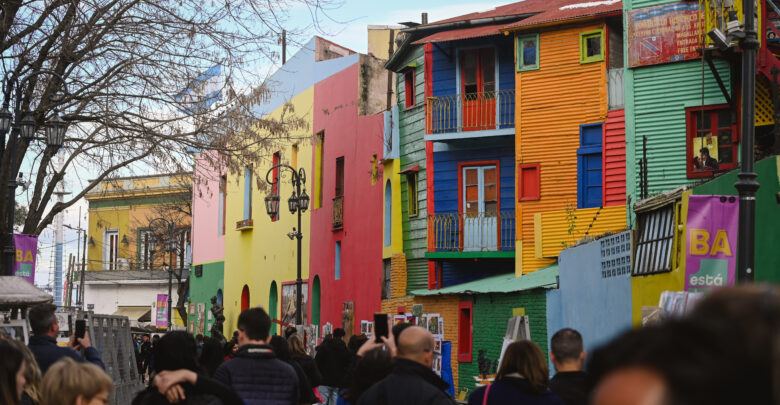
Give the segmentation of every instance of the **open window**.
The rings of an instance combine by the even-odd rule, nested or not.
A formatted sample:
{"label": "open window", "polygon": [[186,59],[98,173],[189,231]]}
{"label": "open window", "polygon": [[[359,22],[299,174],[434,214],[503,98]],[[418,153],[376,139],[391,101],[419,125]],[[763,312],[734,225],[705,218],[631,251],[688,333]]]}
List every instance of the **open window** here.
{"label": "open window", "polygon": [[408,217],[414,217],[418,216],[418,189],[417,185],[418,179],[418,171],[411,171],[406,173],[407,198],[408,202]]}
{"label": "open window", "polygon": [[714,106],[692,107],[686,109],[687,133],[687,178],[693,178],[710,177],[717,173],[724,172],[737,167],[737,156],[739,140],[737,134],[736,122],[728,105],[712,105]]}

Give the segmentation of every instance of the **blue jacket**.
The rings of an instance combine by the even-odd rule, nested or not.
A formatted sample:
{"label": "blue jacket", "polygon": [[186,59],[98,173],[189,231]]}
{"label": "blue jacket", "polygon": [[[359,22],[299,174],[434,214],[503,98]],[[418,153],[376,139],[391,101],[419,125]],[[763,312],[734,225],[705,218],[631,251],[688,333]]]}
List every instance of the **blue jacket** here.
{"label": "blue jacket", "polygon": [[276,358],[269,346],[265,345],[244,345],[239,349],[234,358],[220,365],[215,372],[214,379],[229,386],[245,401],[246,405],[299,405],[299,383],[297,375],[292,366]]}
{"label": "blue jacket", "polygon": [[89,362],[105,369],[105,367],[101,359],[100,353],[93,347],[86,348],[84,352],[84,357],[71,347],[59,347],[55,339],[47,335],[39,336],[36,335],[29,338],[28,346],[32,352],[41,370],[41,374],[45,374],[49,367],[64,357],[68,357],[79,362]]}
{"label": "blue jacket", "polygon": [[[532,405],[565,405],[562,399],[548,389],[547,391],[541,394],[532,393],[530,384],[526,379],[518,377],[505,377],[494,382],[491,386],[486,403],[488,405],[515,404]],[[483,404],[486,387],[483,386],[473,391],[468,400],[468,405],[481,405]]]}

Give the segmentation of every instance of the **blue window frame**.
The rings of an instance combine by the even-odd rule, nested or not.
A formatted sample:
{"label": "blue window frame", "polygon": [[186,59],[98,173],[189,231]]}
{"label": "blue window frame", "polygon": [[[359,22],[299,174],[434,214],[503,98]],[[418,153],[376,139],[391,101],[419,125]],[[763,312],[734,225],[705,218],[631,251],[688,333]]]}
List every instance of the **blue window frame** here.
{"label": "blue window frame", "polygon": [[580,126],[580,147],[577,152],[578,158],[578,208],[590,208],[602,206],[602,149],[603,127],[602,123],[596,124],[586,124]]}
{"label": "blue window frame", "polygon": [[335,280],[339,280],[341,277],[341,241],[337,241],[335,244],[335,256],[334,275]]}
{"label": "blue window frame", "polygon": [[247,166],[244,172],[244,206],[243,219],[251,219],[252,217],[252,169]]}

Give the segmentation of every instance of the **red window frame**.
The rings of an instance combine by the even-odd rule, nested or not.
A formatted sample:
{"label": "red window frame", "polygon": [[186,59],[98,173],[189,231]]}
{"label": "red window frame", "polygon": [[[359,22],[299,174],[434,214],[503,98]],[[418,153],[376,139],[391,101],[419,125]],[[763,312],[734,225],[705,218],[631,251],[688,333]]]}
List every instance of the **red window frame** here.
{"label": "red window frame", "polygon": [[416,97],[415,90],[415,68],[410,68],[404,72],[405,96],[405,108],[410,108],[415,106]]}
{"label": "red window frame", "polygon": [[473,327],[473,301],[460,301],[458,307],[458,362],[472,362]]}
{"label": "red window frame", "polygon": [[[279,176],[279,167],[276,165],[279,165],[281,156],[279,150],[273,154],[272,166],[273,164],[273,177],[276,182],[272,186],[272,194],[278,197],[279,195],[279,185],[280,181]],[[272,223],[273,222],[277,221],[279,216],[278,211],[271,219]],[[280,206],[283,204],[280,200]]]}
{"label": "red window frame", "polygon": [[[518,164],[518,173],[517,177],[518,181],[517,187],[518,193],[518,201],[533,201],[540,200],[540,184],[541,186],[540,177],[540,163],[533,163],[529,164]],[[525,184],[524,178],[526,173],[530,173],[533,177],[533,182],[528,182],[532,184]],[[524,194],[524,190],[527,186],[533,187],[528,194]]]}
{"label": "red window frame", "polygon": [[[686,166],[687,178],[696,178],[711,177],[716,173],[735,169],[738,165],[739,158],[738,153],[740,138],[738,131],[739,125],[738,119],[727,126],[723,126],[717,125],[717,112],[726,111],[731,113],[729,104],[719,104],[717,105],[699,106],[686,108]],[[733,158],[731,163],[720,164],[717,170],[698,169],[694,167],[694,154],[698,155],[694,149],[693,141],[698,132],[705,132],[707,129],[697,130],[696,116],[703,112],[715,112],[715,114],[710,114],[710,127],[709,131],[713,131],[713,124],[715,124],[715,130],[719,131],[729,129],[731,133],[730,137],[731,145],[717,148],[720,150],[730,150],[732,154]]]}
{"label": "red window frame", "polygon": [[220,188],[222,203],[222,211],[220,214],[222,218],[222,226],[220,235],[225,235],[226,229],[226,206],[227,198],[226,200],[227,188],[227,175],[220,175]]}

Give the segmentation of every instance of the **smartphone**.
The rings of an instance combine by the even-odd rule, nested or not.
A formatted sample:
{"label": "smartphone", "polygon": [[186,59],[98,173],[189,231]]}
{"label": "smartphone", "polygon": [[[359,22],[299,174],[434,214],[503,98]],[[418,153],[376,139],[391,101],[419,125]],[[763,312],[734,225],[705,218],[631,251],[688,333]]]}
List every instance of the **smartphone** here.
{"label": "smartphone", "polygon": [[80,339],[84,337],[85,336],[86,326],[86,321],[84,320],[76,320],[75,323],[75,329],[74,333],[76,338]]}
{"label": "smartphone", "polygon": [[387,314],[381,313],[374,313],[374,325],[375,341],[378,343],[382,343],[381,337],[388,337],[389,333],[388,328],[388,318]]}

